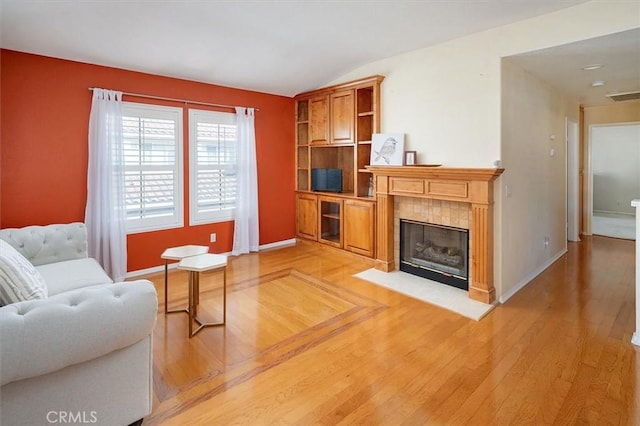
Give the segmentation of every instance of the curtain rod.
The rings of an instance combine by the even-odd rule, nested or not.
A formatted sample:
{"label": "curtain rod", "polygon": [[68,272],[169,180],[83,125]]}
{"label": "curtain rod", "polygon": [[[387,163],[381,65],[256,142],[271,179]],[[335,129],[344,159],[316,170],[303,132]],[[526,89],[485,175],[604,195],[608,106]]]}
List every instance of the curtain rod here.
{"label": "curtain rod", "polygon": [[[223,104],[210,103],[183,99],[164,97],[150,95],[135,93],[126,92],[122,92],[123,95],[131,96],[135,97],[151,99],[167,101],[189,104],[209,106],[225,108],[231,108],[235,110],[236,106]],[[89,86],[88,90],[92,91],[96,88],[90,87]],[[260,110],[258,108],[254,108],[255,112]],[[248,106],[244,108],[249,108]]]}

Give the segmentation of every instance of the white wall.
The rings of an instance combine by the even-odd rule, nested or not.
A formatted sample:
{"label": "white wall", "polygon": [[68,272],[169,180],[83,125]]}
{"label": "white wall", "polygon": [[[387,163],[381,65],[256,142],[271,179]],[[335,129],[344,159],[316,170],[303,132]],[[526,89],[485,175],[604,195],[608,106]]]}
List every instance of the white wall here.
{"label": "white wall", "polygon": [[[404,132],[406,136],[406,150],[417,150],[419,163],[436,163],[452,167],[493,167],[493,162],[502,158],[502,150],[520,142],[505,139],[501,133],[501,61],[503,57],[636,28],[639,26],[640,3],[625,1],[593,1],[556,12],[407,53],[363,66],[327,84],[334,84],[375,74],[387,76],[382,85],[382,103],[381,126],[384,132]],[[523,257],[532,258],[526,261],[544,267],[547,256],[528,252],[520,234],[504,232],[501,223],[509,212],[502,209],[502,177],[496,183],[495,259],[495,284],[498,296],[508,292],[528,276],[528,265],[523,265],[516,271],[505,264],[503,244],[510,248],[516,247]],[[540,206],[552,205],[557,212],[555,193],[550,200],[545,189],[531,192],[531,204]],[[539,225],[554,238],[552,251],[557,250],[557,224],[544,222]],[[545,186],[558,177],[556,169],[548,176],[545,168],[536,172],[541,174],[540,184]],[[530,178],[521,171],[506,164],[510,178],[524,181]],[[526,224],[540,220],[538,210],[525,212],[521,223]]]}
{"label": "white wall", "polygon": [[501,200],[502,296],[503,302],[564,253],[567,249],[566,232],[567,207],[566,196],[566,164],[565,117],[576,121],[579,113],[579,104],[556,89],[539,80],[508,60],[504,60],[502,70],[502,159],[505,171],[502,177],[503,186],[508,188],[510,196],[503,195]]}
{"label": "white wall", "polygon": [[382,132],[405,132],[406,150],[417,150],[420,163],[439,163],[449,166],[476,167],[492,167],[493,161],[500,158],[500,101],[501,58],[508,56],[635,28],[639,26],[640,3],[607,1],[587,3],[517,23],[478,33],[434,46],[409,52],[361,67],[327,84],[335,84],[375,74],[387,76],[382,85]]}
{"label": "white wall", "polygon": [[631,205],[631,200],[640,198],[640,124],[631,125],[622,125],[594,126],[590,128],[591,152],[591,168],[593,175],[593,212],[611,212],[635,215],[635,209]]}

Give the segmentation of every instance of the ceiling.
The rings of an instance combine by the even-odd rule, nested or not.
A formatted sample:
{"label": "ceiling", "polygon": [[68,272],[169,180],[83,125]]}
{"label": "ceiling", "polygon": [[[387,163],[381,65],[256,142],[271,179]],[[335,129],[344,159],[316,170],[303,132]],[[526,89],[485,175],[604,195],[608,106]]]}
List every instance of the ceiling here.
{"label": "ceiling", "polygon": [[[448,40],[565,8],[587,0],[538,0],[534,1],[474,0],[441,1],[437,0],[332,0],[248,0],[240,1],[218,0],[132,0],[128,1],[92,0],[0,0],[0,47],[14,50],[227,86],[289,96],[320,87],[367,63]],[[559,67],[556,54],[551,50],[517,58],[524,67],[543,72]],[[607,58],[605,72],[612,69],[613,58]],[[565,81],[574,82],[570,76]]]}
{"label": "ceiling", "polygon": [[[606,95],[610,93],[640,92],[640,28],[622,32],[513,56],[508,59],[539,78],[560,89],[578,98],[583,106],[596,106],[614,103]],[[593,70],[582,70],[583,67],[598,64],[603,66]],[[592,82],[604,82],[602,86],[592,86]]]}

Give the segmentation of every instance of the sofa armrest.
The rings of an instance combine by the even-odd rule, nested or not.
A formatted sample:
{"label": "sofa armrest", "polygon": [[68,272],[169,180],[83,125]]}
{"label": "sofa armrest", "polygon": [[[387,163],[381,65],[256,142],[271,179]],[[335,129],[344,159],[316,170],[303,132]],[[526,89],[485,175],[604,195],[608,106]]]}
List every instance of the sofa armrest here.
{"label": "sofa armrest", "polygon": [[57,224],[41,226],[29,226],[21,228],[8,228],[0,230],[0,238],[6,241],[31,262],[35,266],[61,261],[78,259],[87,257],[87,230],[84,223],[76,222],[67,224]]}
{"label": "sofa armrest", "polygon": [[53,372],[68,366],[94,359],[133,344],[151,334],[155,323],[157,310],[157,296],[153,284],[146,280],[109,284],[66,292],[46,299],[27,301],[0,307],[0,385]]}

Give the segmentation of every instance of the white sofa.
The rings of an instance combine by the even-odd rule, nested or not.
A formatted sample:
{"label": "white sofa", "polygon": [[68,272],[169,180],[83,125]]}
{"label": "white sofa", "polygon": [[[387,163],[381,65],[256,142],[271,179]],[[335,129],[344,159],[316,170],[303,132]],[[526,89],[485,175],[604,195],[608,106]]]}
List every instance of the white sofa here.
{"label": "white sofa", "polygon": [[35,425],[57,423],[87,423],[101,425],[126,425],[139,421],[152,410],[152,333],[157,313],[157,296],[153,284],[146,280],[114,283],[95,260],[87,257],[87,232],[83,223],[74,223],[0,230],[0,239],[6,241],[33,264],[44,279],[49,297],[8,304],[0,308],[0,425]]}

